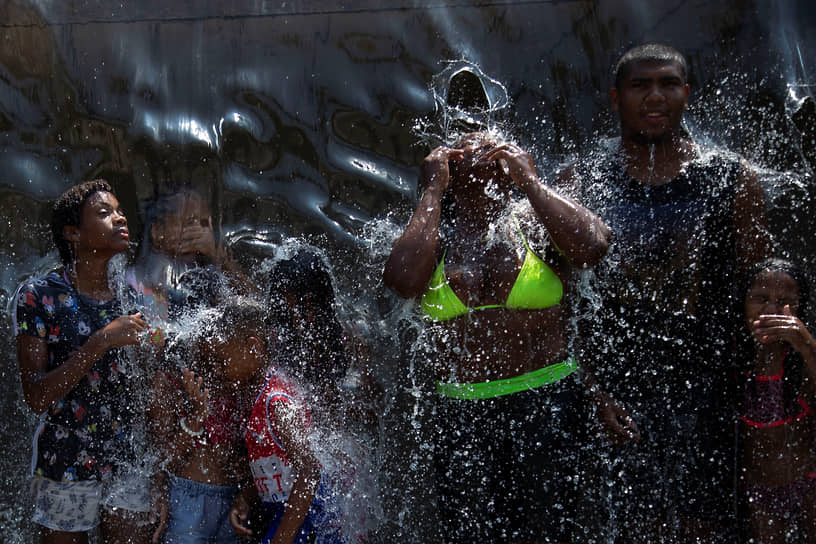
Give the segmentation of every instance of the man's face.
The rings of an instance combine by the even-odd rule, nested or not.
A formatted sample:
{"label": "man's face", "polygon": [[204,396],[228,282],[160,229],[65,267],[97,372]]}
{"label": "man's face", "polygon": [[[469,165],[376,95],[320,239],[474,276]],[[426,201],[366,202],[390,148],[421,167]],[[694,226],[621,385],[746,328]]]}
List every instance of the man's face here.
{"label": "man's face", "polygon": [[644,139],[649,142],[661,141],[673,135],[680,125],[683,112],[687,108],[690,89],[684,78],[680,67],[675,63],[645,61],[633,64],[617,88],[613,88],[610,93],[613,110],[619,113],[622,137],[628,138]]}

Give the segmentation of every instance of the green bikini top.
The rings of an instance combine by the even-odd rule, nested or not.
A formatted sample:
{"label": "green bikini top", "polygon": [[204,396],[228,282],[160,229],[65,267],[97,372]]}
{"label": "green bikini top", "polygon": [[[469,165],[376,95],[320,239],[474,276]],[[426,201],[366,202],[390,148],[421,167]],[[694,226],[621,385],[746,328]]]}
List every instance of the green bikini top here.
{"label": "green bikini top", "polygon": [[430,319],[436,321],[447,321],[466,314],[472,311],[495,308],[516,309],[542,309],[558,305],[563,297],[563,284],[553,270],[539,257],[531,249],[521,230],[519,229],[526,251],[525,259],[505,303],[481,306],[469,308],[462,302],[449,285],[444,267],[445,253],[431,276],[428,288],[421,300],[421,310]]}

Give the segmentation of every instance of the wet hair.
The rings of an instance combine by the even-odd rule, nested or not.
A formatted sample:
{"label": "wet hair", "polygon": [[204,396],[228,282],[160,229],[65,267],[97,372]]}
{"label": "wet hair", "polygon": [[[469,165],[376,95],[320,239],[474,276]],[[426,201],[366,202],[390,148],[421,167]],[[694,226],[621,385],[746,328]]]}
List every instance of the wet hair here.
{"label": "wet hair", "polygon": [[114,193],[107,180],[97,179],[78,184],[65,191],[55,202],[53,206],[50,226],[54,242],[59,252],[61,262],[66,266],[70,265],[75,256],[71,245],[63,236],[63,230],[65,226],[79,226],[84,205],[96,192],[105,192]]}
{"label": "wet hair", "polygon": [[182,345],[177,357],[190,359],[184,364],[198,373],[211,373],[221,362],[216,356],[209,341],[224,342],[230,342],[235,341],[244,342],[250,337],[255,337],[261,340],[268,356],[269,338],[267,332],[266,321],[266,311],[261,304],[249,298],[241,296],[236,296],[211,309],[201,309],[203,313],[202,325],[186,345]]}
{"label": "wet hair", "polygon": [[168,288],[169,315],[171,319],[176,319],[186,313],[206,308],[212,308],[237,295],[230,287],[228,277],[213,265],[202,267],[193,268],[181,274],[175,284]]}
{"label": "wet hair", "polygon": [[613,71],[614,86],[618,89],[622,82],[628,75],[633,65],[643,62],[652,62],[664,64],[676,64],[680,69],[683,80],[686,81],[688,74],[688,63],[684,56],[675,48],[666,44],[657,42],[648,42],[632,48],[625,52],[615,65]]}
{"label": "wet hair", "polygon": [[[318,385],[327,380],[337,386],[344,376],[348,365],[343,345],[342,332],[335,310],[335,296],[331,277],[322,259],[311,251],[301,251],[291,259],[278,261],[270,273],[270,280],[268,325],[272,334],[274,349],[282,364],[300,366],[291,369],[310,384]],[[304,316],[308,311],[315,317],[304,333],[297,332],[292,313],[294,309]],[[294,298],[295,308],[290,308],[287,295]]]}
{"label": "wet hair", "polygon": [[236,296],[228,301],[218,308],[218,313],[212,324],[216,332],[229,339],[237,338],[242,340],[254,336],[259,338],[267,343],[266,311],[263,305],[245,296]]}
{"label": "wet hair", "polygon": [[[750,373],[753,367],[756,345],[744,318],[744,304],[749,290],[760,275],[767,272],[773,273],[778,272],[783,273],[794,279],[799,289],[799,304],[795,315],[807,325],[810,308],[810,283],[804,270],[791,261],[777,258],[768,258],[750,267],[743,275],[740,285],[740,301],[742,310],[738,315],[743,315],[742,335],[737,347],[737,352],[744,366],[742,375],[746,372]],[[803,371],[804,361],[799,353],[791,349],[785,361],[785,370],[783,380],[783,400],[787,406],[799,396],[803,377]],[[755,388],[755,381],[751,380],[750,385]]]}

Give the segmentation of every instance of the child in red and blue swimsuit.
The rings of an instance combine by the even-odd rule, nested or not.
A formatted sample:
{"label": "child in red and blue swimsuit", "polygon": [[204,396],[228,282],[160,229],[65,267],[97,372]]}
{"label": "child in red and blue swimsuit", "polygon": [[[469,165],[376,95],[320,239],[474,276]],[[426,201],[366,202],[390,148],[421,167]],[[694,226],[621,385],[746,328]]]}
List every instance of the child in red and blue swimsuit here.
{"label": "child in red and blue swimsuit", "polygon": [[753,365],[745,374],[746,382],[740,416],[743,445],[741,486],[747,502],[752,536],[755,542],[785,542],[795,520],[800,521],[800,531],[816,539],[816,462],[812,450],[816,432],[812,415],[816,381],[816,341],[798,316],[805,316],[808,297],[808,285],[802,273],[790,262],[770,258],[752,269],[745,297],[745,322],[750,336],[753,354]]}
{"label": "child in red and blue swimsuit", "polygon": [[269,375],[254,404],[245,435],[250,464],[256,489],[270,517],[263,543],[292,542],[299,544],[314,542],[322,544],[340,544],[346,541],[342,536],[338,512],[331,498],[330,485],[321,475],[321,467],[309,443],[310,415],[295,384],[279,372],[274,372]]}
{"label": "child in red and blue swimsuit", "polygon": [[[278,262],[270,274],[274,281],[270,295],[270,312],[271,345],[275,358],[286,371],[276,369],[270,372],[255,398],[244,437],[255,487],[238,497],[233,508],[236,532],[247,536],[251,534],[241,522],[246,519],[250,501],[259,496],[269,517],[266,529],[261,533],[263,544],[340,544],[348,541],[341,526],[349,522],[337,497],[341,476],[320,461],[329,461],[348,474],[353,473],[353,467],[343,459],[335,459],[327,440],[314,440],[315,434],[327,432],[333,423],[329,414],[336,414],[335,403],[340,393],[339,382],[347,367],[341,344],[340,328],[329,300],[333,300],[331,280],[320,259],[308,252],[303,252],[291,259]],[[314,445],[320,443],[320,460]]]}

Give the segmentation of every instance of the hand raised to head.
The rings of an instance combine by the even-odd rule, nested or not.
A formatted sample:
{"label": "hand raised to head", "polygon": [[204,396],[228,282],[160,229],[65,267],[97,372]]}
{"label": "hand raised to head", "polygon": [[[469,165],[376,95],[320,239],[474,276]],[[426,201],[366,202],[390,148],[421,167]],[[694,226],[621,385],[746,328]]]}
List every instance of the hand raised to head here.
{"label": "hand raised to head", "polygon": [[455,149],[444,146],[439,146],[429,153],[423,161],[421,169],[422,173],[422,178],[426,188],[433,187],[437,188],[442,192],[448,188],[450,180],[450,172],[449,163],[460,161],[464,155],[464,151],[460,149]]}
{"label": "hand raised to head", "polygon": [[789,344],[801,354],[807,349],[812,348],[816,342],[804,324],[793,312],[789,304],[783,307],[782,314],[764,314],[752,323],[751,330],[755,338],[762,344],[768,344],[783,341]]}
{"label": "hand raised to head", "polygon": [[503,170],[512,178],[514,183],[520,188],[524,190],[527,183],[538,180],[537,174],[533,160],[529,153],[514,144],[506,143],[498,146],[489,151],[485,156],[485,160],[492,161],[497,161]]}

